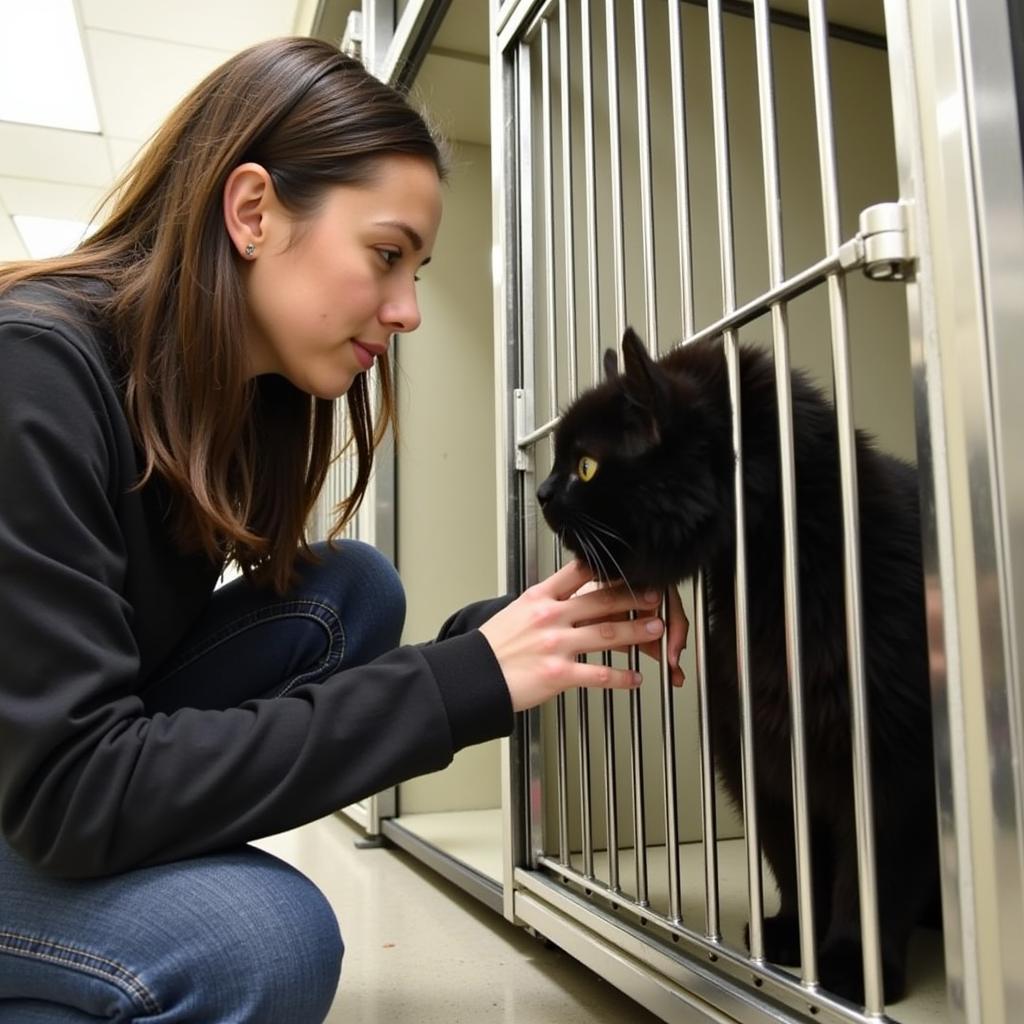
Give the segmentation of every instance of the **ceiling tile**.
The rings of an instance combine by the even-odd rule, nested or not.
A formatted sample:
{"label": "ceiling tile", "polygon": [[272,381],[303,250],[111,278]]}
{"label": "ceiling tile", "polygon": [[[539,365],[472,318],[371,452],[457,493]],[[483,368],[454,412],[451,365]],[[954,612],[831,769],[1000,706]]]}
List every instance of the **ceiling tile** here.
{"label": "ceiling tile", "polygon": [[115,178],[119,177],[139,152],[143,144],[133,140],[127,140],[115,138],[107,138],[107,144],[114,176]]}
{"label": "ceiling tile", "polygon": [[102,187],[109,182],[111,171],[110,159],[104,140],[101,135],[5,122],[0,122],[0,176],[26,178]]}
{"label": "ceiling tile", "polygon": [[26,215],[88,221],[96,211],[105,194],[105,189],[53,183],[16,178],[0,177],[0,200],[10,215]]}
{"label": "ceiling tile", "polygon": [[149,137],[180,99],[209,72],[220,64],[230,55],[229,51],[203,48],[90,29],[85,32],[87,53],[95,86],[101,122],[105,134],[124,139],[142,140]]}
{"label": "ceiling tile", "polygon": [[16,260],[27,258],[28,253],[0,197],[0,263],[7,261]]}
{"label": "ceiling tile", "polygon": [[78,0],[86,28],[108,30],[151,39],[161,39],[194,46],[233,52],[265,38],[292,33],[297,4],[295,0],[177,0],[173,4],[159,0]]}

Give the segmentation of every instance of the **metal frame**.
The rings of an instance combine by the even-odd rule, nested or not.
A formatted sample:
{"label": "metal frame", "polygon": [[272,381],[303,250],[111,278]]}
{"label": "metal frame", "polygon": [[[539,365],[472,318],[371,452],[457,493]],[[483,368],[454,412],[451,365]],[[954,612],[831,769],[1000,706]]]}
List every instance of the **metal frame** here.
{"label": "metal frame", "polygon": [[1024,196],[1007,4],[1000,0],[906,6],[887,0],[901,191],[914,196],[913,225],[920,251],[919,274],[909,290],[923,496],[926,582],[933,686],[947,975],[953,1020],[1005,1024],[1019,1017],[1022,981],[1015,954],[1024,936],[1021,665],[1024,537],[1020,528],[1024,472],[1011,453],[1024,433],[1024,411],[1015,392],[1024,377],[1017,282],[1024,225]]}
{"label": "metal frame", "polygon": [[[771,310],[781,408],[789,409],[786,301],[825,281],[829,292],[844,498],[851,690],[867,1018],[817,991],[802,728],[794,722],[795,807],[803,965],[802,986],[758,959],[761,909],[756,835],[747,821],[753,951],[749,960],[714,945],[717,929],[710,887],[706,934],[695,933],[648,908],[640,857],[635,900],[593,878],[584,838],[584,870],[571,867],[561,839],[559,856],[543,856],[543,839],[519,847],[514,893],[505,892],[506,915],[563,938],[574,952],[668,1020],[707,1019],[864,1021],[884,1014],[875,890],[866,695],[863,671],[856,484],[843,275],[859,268],[872,277],[908,279],[914,361],[930,621],[950,1008],[964,1021],[1009,1023],[1021,983],[1013,958],[1024,937],[1024,800],[1020,770],[1024,737],[1020,689],[1024,531],[1010,529],[1024,511],[1024,472],[1008,458],[1010,439],[1024,436],[1024,410],[1010,398],[1024,378],[1017,282],[1003,268],[1019,269],[1024,213],[1019,146],[1007,157],[1007,130],[1017,135],[1016,109],[1005,96],[1012,74],[1006,6],[999,0],[946,0],[927,5],[885,0],[900,178],[900,201],[864,212],[856,237],[840,237],[826,40],[831,33],[822,0],[811,0],[806,27],[811,35],[827,256],[787,279],[782,262],[781,220],[768,216],[771,289],[738,310],[731,284],[731,217],[721,34],[723,0],[707,0],[711,30],[724,313],[717,323],[693,330],[682,104],[675,111],[680,260],[687,341],[724,333],[728,348],[737,328]],[[552,410],[540,426],[529,414],[533,311],[531,276],[522,262],[532,222],[529,111],[529,37],[539,32],[547,65],[549,23],[567,16],[565,1],[492,2],[493,113],[496,231],[507,274],[498,276],[497,345],[501,353],[505,471],[508,580],[528,583],[538,537],[520,515],[533,469],[532,451],[558,424]],[[794,705],[800,694],[791,420],[782,420],[788,659]],[[778,200],[768,3],[754,0],[767,210],[777,210]],[[529,784],[541,770],[537,718],[530,716],[513,742],[510,777],[530,799],[508,809],[509,825],[528,837],[542,829],[540,809]],[[609,61],[613,277],[620,323],[624,294],[617,68]],[[646,84],[642,76],[643,3],[635,3],[647,324],[654,337],[649,163],[643,160]],[[583,32],[585,163],[593,177],[592,48]],[[587,185],[587,266],[591,303],[595,303],[593,193]],[[664,984],[681,969],[692,984],[693,1002],[666,1001]],[[548,160],[541,192],[546,230],[554,231],[552,171]],[[548,347],[553,347],[554,245],[548,238]],[[670,20],[674,94],[682,81],[678,21]],[[567,332],[574,332],[576,312],[571,285],[564,296]],[[629,950],[653,970],[624,969],[617,958]],[[549,153],[551,94],[540,103]],[[616,9],[608,0],[605,29],[614,40]],[[742,624],[743,567],[740,553],[737,621]],[[640,920],[641,935],[623,924],[623,912]],[[748,987],[751,981],[777,1001],[769,1005]],[[748,776],[753,764],[749,732],[744,754]],[[713,792],[704,778],[705,822]],[[737,410],[734,439],[741,464]]]}

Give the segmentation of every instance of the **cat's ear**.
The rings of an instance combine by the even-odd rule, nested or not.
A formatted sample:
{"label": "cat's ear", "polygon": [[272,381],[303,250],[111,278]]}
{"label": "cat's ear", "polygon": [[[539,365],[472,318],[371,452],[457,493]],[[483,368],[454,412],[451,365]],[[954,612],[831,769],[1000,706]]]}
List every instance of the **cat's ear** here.
{"label": "cat's ear", "polygon": [[650,413],[655,440],[659,439],[662,425],[667,422],[671,409],[671,387],[664,371],[650,355],[645,345],[632,328],[627,328],[622,341],[625,392],[630,400]]}
{"label": "cat's ear", "polygon": [[611,380],[618,376],[618,362],[617,355],[614,349],[609,348],[604,351],[603,363],[606,379]]}
{"label": "cat's ear", "polygon": [[622,346],[624,368],[627,376],[637,376],[641,374],[645,374],[647,365],[653,363],[645,345],[632,327],[627,327],[623,335]]}

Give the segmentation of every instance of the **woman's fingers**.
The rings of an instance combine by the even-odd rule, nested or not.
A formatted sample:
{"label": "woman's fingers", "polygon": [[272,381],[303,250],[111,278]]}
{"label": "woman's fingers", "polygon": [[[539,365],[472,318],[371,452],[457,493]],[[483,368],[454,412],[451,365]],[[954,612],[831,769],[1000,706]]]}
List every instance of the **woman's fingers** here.
{"label": "woman's fingers", "polygon": [[660,637],[665,627],[659,618],[647,618],[623,621],[608,621],[576,628],[572,632],[573,653],[582,654],[644,645]]}
{"label": "woman's fingers", "polygon": [[622,584],[587,591],[572,597],[567,603],[574,624],[583,625],[589,622],[603,621],[633,611],[647,616],[657,609],[661,598],[660,592],[651,590],[636,594]]}
{"label": "woman's fingers", "polygon": [[572,667],[570,686],[574,687],[616,689],[634,689],[640,686],[642,679],[641,674],[630,670],[583,662],[578,662]]}
{"label": "woman's fingers", "polygon": [[578,560],[573,560],[534,586],[538,593],[559,600],[566,600],[570,598],[585,584],[594,578],[593,571],[583,563]]}

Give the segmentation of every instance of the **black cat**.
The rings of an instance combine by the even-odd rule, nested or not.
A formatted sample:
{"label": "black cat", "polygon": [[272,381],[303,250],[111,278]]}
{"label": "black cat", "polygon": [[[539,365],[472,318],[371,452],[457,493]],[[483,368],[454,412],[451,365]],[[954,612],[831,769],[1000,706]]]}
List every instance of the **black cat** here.
{"label": "black cat", "polygon": [[[579,398],[564,414],[555,433],[555,467],[537,491],[546,520],[569,548],[605,578],[623,577],[635,588],[669,586],[705,570],[710,626],[707,662],[715,766],[732,800],[741,805],[740,732],[734,601],[735,558],[734,465],[727,369],[721,340],[681,346],[656,362],[630,329],[623,340],[624,375],[617,374],[615,352],[605,352],[606,381]],[[903,995],[909,933],[937,906],[938,870],[930,704],[916,475],[913,467],[878,451],[860,431],[856,440],[863,594],[864,654],[868,693],[884,989],[890,1002]],[[830,401],[800,373],[792,374],[803,675],[816,926],[821,984],[856,1003],[863,999],[845,612],[841,496],[835,416]],[[783,600],[782,513],[774,365],[768,354],[745,346],[740,349],[742,430],[748,573],[749,636],[757,797],[761,846],[781,892],[781,911],[764,922],[767,959],[782,964],[799,963],[788,691]]]}

